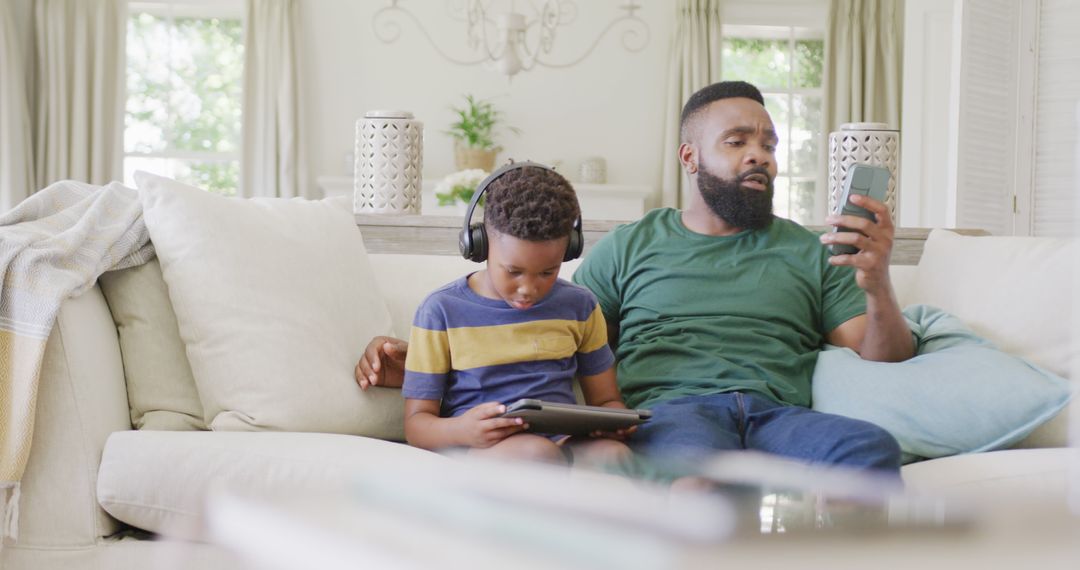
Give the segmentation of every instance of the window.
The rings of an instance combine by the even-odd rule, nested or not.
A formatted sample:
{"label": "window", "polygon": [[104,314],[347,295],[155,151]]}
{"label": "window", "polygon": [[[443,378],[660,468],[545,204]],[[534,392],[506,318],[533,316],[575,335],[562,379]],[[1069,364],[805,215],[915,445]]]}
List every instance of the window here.
{"label": "window", "polygon": [[243,24],[239,5],[171,2],[167,3],[131,3],[127,31],[127,92],[124,141],[124,176],[127,183],[132,184],[134,170],[153,172],[224,195],[236,195],[240,173],[240,158],[243,56]]}
{"label": "window", "polygon": [[745,80],[759,87],[764,95],[766,106],[774,122],[780,140],[777,150],[778,175],[775,182],[774,209],[777,215],[805,224],[822,222],[825,214],[824,195],[824,177],[819,159],[822,152],[823,93],[822,86],[824,51],[823,30],[790,26],[746,26],[723,26],[722,78],[726,80]]}

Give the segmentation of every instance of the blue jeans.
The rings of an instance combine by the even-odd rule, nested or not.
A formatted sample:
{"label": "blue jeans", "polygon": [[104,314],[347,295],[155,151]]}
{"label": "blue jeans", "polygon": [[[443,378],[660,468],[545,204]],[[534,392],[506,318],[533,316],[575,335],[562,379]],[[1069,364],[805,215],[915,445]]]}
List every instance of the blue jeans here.
{"label": "blue jeans", "polygon": [[719,394],[685,397],[662,402],[652,407],[653,418],[639,426],[628,443],[637,450],[652,456],[667,456],[690,460],[702,457],[715,451],[750,449],[812,462],[899,473],[901,451],[898,443],[888,432],[872,423],[836,415],[817,412],[804,407],[780,405],[764,397],[749,393],[732,392]]}

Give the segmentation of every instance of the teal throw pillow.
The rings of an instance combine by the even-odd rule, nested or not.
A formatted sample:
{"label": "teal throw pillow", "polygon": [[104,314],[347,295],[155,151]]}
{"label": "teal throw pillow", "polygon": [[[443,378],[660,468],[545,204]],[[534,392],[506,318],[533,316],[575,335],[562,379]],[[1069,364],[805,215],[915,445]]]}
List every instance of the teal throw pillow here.
{"label": "teal throw pillow", "polygon": [[1071,396],[1070,382],[1020,358],[998,350],[992,343],[974,334],[957,318],[939,309],[924,305],[915,305],[903,310],[917,345],[916,356],[901,363],[882,363],[863,360],[851,349],[830,347],[820,353],[812,381],[812,409],[869,421],[887,430],[898,440],[905,455],[905,461],[1005,448],[1018,442],[1065,407]]}

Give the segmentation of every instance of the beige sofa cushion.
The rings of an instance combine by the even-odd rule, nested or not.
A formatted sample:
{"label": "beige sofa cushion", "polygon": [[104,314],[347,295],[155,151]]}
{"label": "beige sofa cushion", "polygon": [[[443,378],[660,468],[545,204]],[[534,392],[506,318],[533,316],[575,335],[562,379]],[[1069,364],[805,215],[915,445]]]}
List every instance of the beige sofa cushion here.
{"label": "beige sofa cushion", "polygon": [[206,498],[219,489],[239,491],[249,497],[302,496],[329,491],[348,495],[348,488],[366,468],[392,469],[407,465],[420,473],[436,473],[450,460],[443,456],[406,445],[369,438],[329,434],[129,431],[115,433],[108,440],[103,454],[97,489],[99,503],[110,514],[125,523],[170,537],[189,539],[203,539],[203,516]]}
{"label": "beige sofa cushion", "polygon": [[215,430],[264,430],[339,433],[404,440],[404,403],[400,390],[383,388],[360,391],[352,372],[371,337],[390,332],[390,317],[375,285],[361,235],[350,211],[326,202],[264,198],[225,198],[158,176],[138,171],[135,176],[143,203],[143,215],[161,265],[209,428]]}
{"label": "beige sofa cushion", "polygon": [[[937,228],[929,236],[906,302],[937,306],[957,316],[975,332],[993,342],[1004,351],[1017,355],[1067,378],[1072,376],[1071,361],[1080,362],[1080,343],[1074,342],[1070,318],[1075,288],[1072,282],[1075,245],[1071,240],[1050,238],[981,236],[977,237],[963,236]],[[1074,398],[1066,409],[1015,446],[1020,448],[1065,446],[1067,442],[1069,411],[1080,406]]]}
{"label": "beige sofa cushion", "polygon": [[902,468],[902,476],[908,490],[915,493],[956,498],[1011,500],[1049,499],[1063,502],[1067,497],[1069,465],[1076,457],[1077,450],[1065,448],[1048,449],[1018,449],[959,455],[910,464]]}
{"label": "beige sofa cushion", "polygon": [[1073,243],[1067,239],[991,236],[969,237],[938,229],[928,237],[907,302],[933,305],[956,315],[976,333],[990,340],[1003,350],[1029,360],[1066,378],[1070,377],[1071,360],[1080,350],[1080,343],[1071,342],[1071,305],[1075,289],[1072,283]]}
{"label": "beige sofa cushion", "polygon": [[137,429],[172,430],[206,430],[202,407],[159,263],[155,258],[143,265],[103,274],[99,281],[118,331],[125,372],[132,425]]}

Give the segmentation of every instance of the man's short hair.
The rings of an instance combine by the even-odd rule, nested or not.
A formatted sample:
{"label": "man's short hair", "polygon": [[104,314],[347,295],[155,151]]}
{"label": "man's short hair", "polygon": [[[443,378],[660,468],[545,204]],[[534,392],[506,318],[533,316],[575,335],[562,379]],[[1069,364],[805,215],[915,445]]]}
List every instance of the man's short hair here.
{"label": "man's short hair", "polygon": [[746,81],[722,81],[702,88],[693,94],[687,101],[682,110],[680,125],[680,135],[682,142],[688,142],[688,125],[697,113],[714,101],[729,98],[739,97],[752,99],[764,106],[764,99],[758,88]]}
{"label": "man's short hair", "polygon": [[523,240],[532,241],[545,241],[569,236],[580,213],[580,207],[573,187],[563,176],[552,170],[531,166],[509,170],[491,182],[486,191],[484,210],[484,222],[487,227]]}

